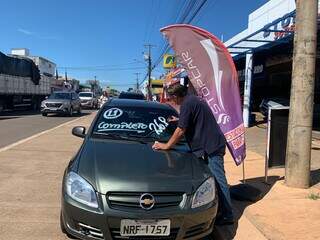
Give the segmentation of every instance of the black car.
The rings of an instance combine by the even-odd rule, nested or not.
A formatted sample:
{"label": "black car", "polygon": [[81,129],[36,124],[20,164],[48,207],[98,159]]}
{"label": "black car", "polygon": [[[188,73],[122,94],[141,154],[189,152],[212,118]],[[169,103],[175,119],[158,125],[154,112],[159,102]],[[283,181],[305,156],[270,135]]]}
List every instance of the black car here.
{"label": "black car", "polygon": [[145,100],[145,96],[141,93],[135,92],[121,92],[118,98],[121,99],[132,99],[141,100]]}
{"label": "black car", "polygon": [[188,145],[185,141],[181,141],[172,149],[168,151],[159,151],[151,149],[154,141],[166,141],[171,137],[177,125],[166,120],[173,116],[177,116],[177,112],[170,106],[158,103],[138,100],[111,99],[100,110],[88,131],[83,127],[76,127],[72,130],[74,135],[85,138],[81,148],[69,164],[64,174],[62,190],[61,225],[63,232],[81,239],[152,239],[156,240],[183,239],[202,239],[212,232],[218,205],[215,183],[212,174],[204,160],[196,158],[190,151]]}

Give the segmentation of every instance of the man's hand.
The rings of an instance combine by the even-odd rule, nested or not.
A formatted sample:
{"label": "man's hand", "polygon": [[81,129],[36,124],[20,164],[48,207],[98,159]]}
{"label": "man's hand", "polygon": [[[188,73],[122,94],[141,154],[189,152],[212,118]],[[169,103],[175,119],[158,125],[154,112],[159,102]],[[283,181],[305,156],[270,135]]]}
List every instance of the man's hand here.
{"label": "man's hand", "polygon": [[152,147],[153,149],[158,150],[168,150],[169,148],[168,144],[164,143],[161,143],[157,141],[156,140]]}
{"label": "man's hand", "polygon": [[175,122],[179,121],[179,118],[174,116],[172,116],[168,118],[167,121],[170,122]]}
{"label": "man's hand", "polygon": [[185,129],[184,129],[177,127],[175,131],[167,143],[161,143],[157,141],[156,140],[152,147],[152,148],[156,150],[168,150],[178,142],[181,138],[185,132]]}

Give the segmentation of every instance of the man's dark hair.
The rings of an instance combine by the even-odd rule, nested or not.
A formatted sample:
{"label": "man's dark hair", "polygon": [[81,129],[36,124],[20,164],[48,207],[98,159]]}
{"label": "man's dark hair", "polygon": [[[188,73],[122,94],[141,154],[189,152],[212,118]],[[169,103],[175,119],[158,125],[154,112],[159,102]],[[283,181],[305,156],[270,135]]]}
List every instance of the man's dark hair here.
{"label": "man's dark hair", "polygon": [[185,97],[187,95],[188,91],[188,87],[186,86],[184,86],[179,84],[175,84],[171,86],[170,86],[167,91],[169,95],[179,97]]}

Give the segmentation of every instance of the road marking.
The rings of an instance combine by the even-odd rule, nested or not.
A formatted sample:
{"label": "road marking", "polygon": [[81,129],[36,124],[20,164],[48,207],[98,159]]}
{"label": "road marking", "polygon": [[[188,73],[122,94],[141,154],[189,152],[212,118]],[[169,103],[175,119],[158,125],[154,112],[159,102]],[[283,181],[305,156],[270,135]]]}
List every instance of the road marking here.
{"label": "road marking", "polygon": [[92,113],[88,114],[90,115],[86,115],[69,121],[61,124],[57,126],[50,129],[45,130],[39,133],[35,134],[31,136],[18,141],[14,143],[10,144],[7,146],[0,148],[0,153],[6,151],[23,143],[27,142],[40,136],[55,130],[66,125],[77,121],[81,119],[91,115]]}

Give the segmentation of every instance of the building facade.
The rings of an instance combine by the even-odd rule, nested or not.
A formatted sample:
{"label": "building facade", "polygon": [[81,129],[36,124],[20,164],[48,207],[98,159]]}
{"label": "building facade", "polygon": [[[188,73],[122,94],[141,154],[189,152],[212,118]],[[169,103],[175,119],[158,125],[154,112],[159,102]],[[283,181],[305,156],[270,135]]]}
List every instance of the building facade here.
{"label": "building facade", "polygon": [[[240,92],[243,99],[243,116],[245,125],[247,128],[254,119],[252,113],[253,112],[259,111],[259,106],[264,99],[276,99],[280,101],[289,103],[290,97],[292,66],[293,44],[293,39],[295,28],[295,8],[296,10],[295,0],[271,0],[252,13],[248,17],[248,27],[224,43],[232,55],[235,62],[239,78]],[[320,100],[319,61],[317,58],[317,66],[314,104],[314,124],[320,122]]]}

